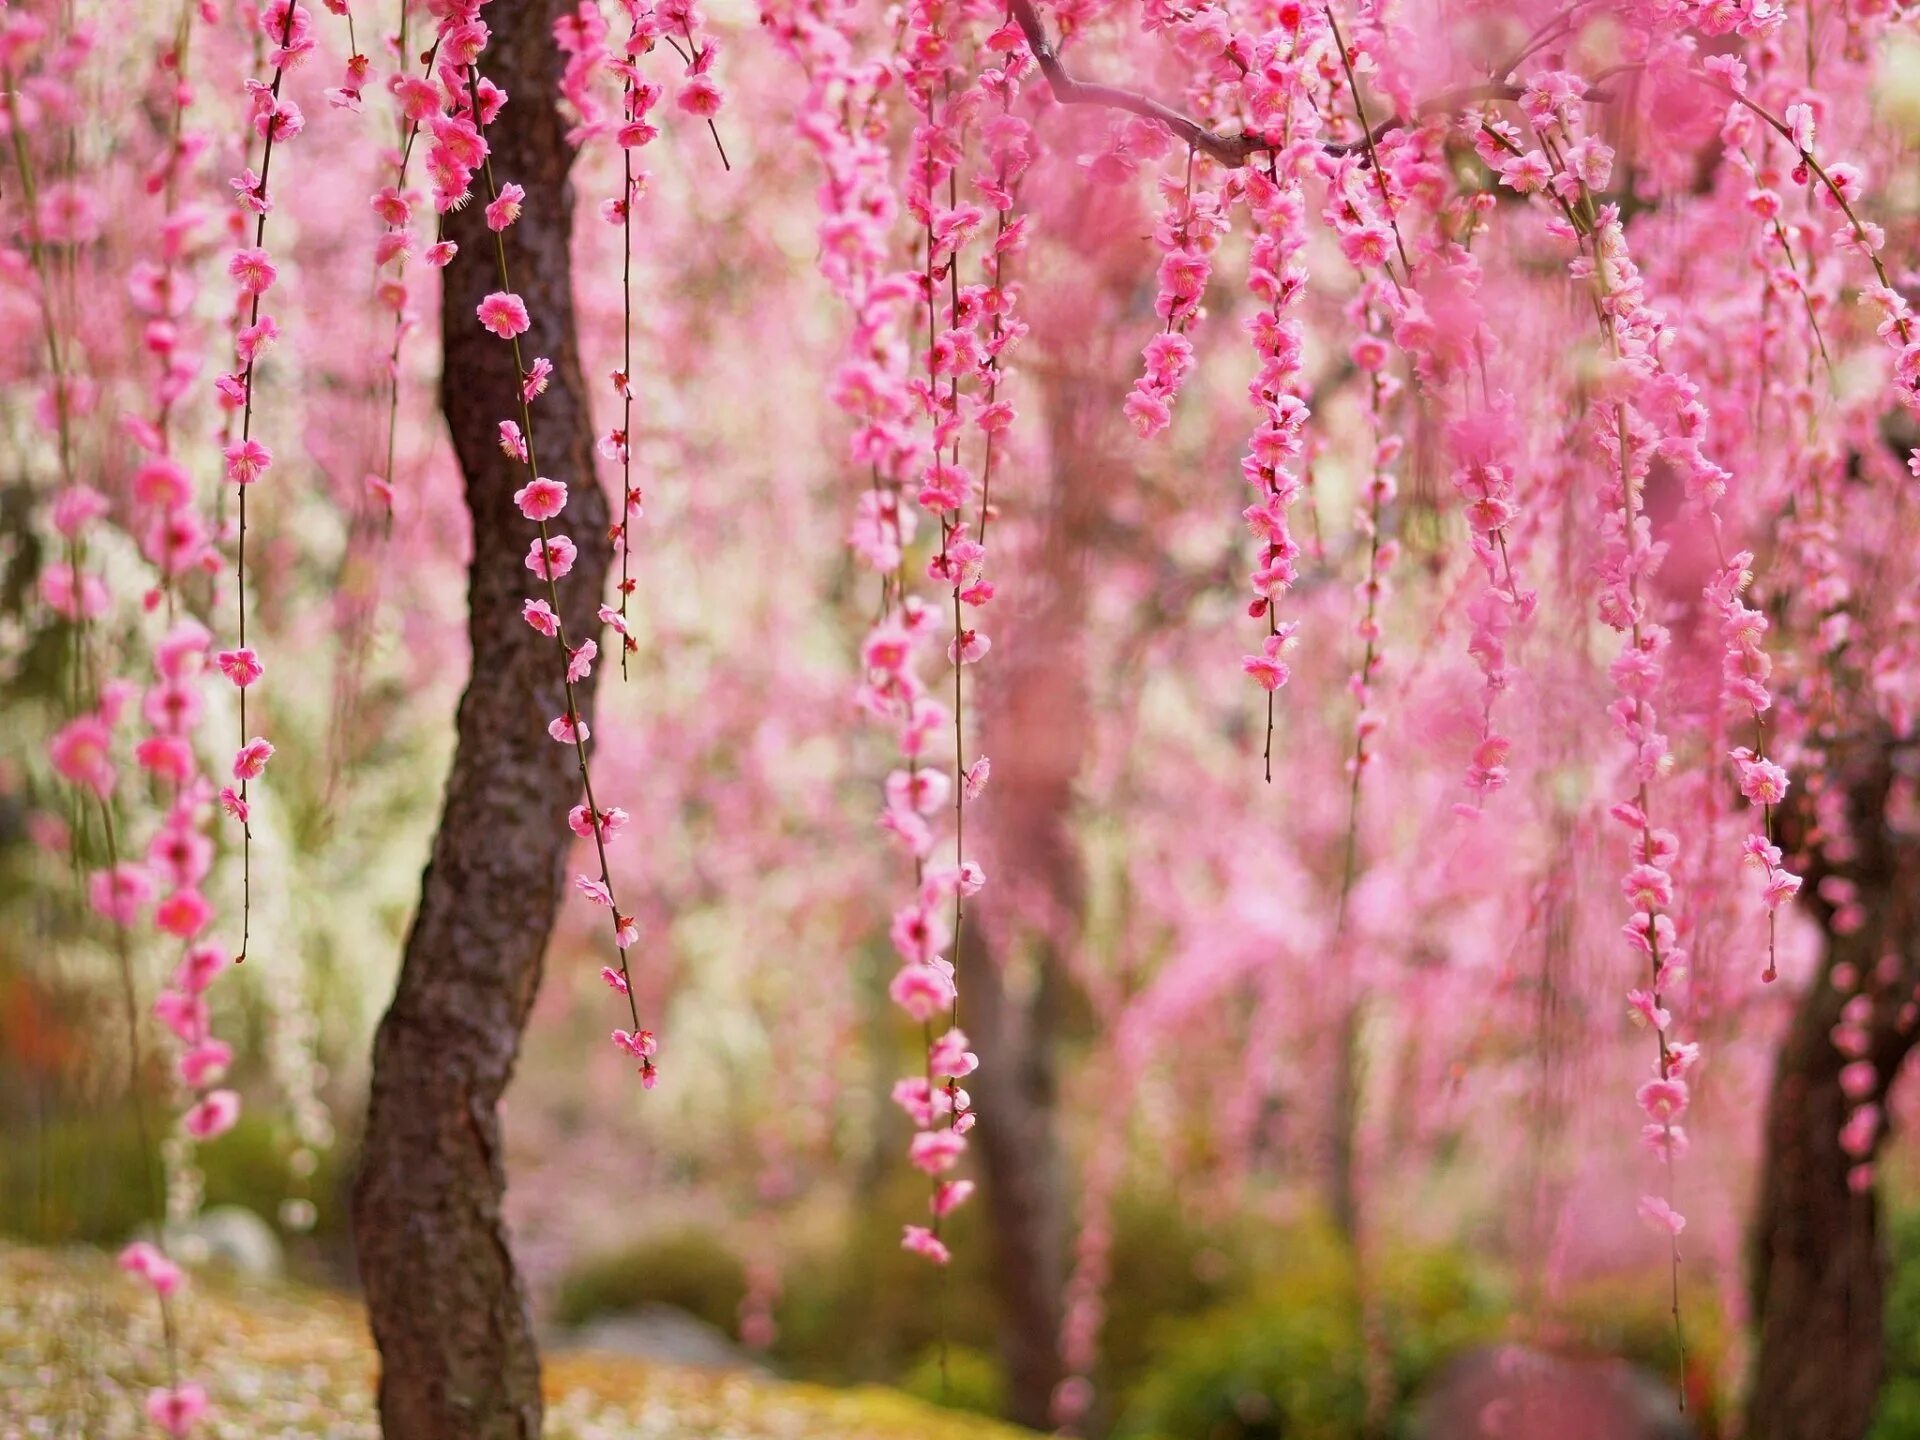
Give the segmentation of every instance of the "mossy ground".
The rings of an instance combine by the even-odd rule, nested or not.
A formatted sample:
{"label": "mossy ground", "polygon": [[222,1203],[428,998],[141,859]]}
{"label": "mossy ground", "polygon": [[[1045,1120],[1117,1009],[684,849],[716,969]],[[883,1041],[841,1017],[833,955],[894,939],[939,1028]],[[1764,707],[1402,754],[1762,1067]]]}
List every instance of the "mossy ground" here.
{"label": "mossy ground", "polygon": [[[145,1392],[160,1379],[159,1319],[148,1293],[97,1250],[28,1250],[0,1245],[0,1435],[27,1437],[81,1435],[97,1440],[149,1435],[142,1411]],[[549,1440],[1017,1440],[1026,1433],[875,1387],[840,1390],[595,1354],[552,1357],[546,1371]],[[376,1365],[360,1307],[349,1298],[295,1287],[244,1285],[207,1276],[193,1284],[179,1310],[187,1367],[211,1395],[216,1414],[201,1433],[225,1440],[378,1440],[371,1394]]]}

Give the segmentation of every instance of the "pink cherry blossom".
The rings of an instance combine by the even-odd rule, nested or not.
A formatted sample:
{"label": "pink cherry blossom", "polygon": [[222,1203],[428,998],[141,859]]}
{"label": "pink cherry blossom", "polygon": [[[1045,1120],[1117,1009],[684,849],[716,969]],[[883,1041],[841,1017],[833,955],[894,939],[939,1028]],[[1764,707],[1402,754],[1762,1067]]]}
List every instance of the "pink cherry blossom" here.
{"label": "pink cherry blossom", "polygon": [[238,1094],[231,1090],[222,1089],[209,1092],[187,1111],[182,1122],[187,1133],[196,1141],[205,1143],[217,1138],[233,1127],[239,1116],[241,1104]]}
{"label": "pink cherry blossom", "polygon": [[251,646],[219,651],[215,658],[217,667],[238,688],[245,689],[258,681],[264,675],[264,668],[255,650]]}
{"label": "pink cherry blossom", "polygon": [[[488,227],[497,232],[508,229],[519,216],[526,191],[517,184],[509,183],[502,186],[497,197],[486,206],[485,214]],[[493,325],[483,313],[482,322],[493,329]]]}
{"label": "pink cherry blossom", "polygon": [[180,1055],[178,1070],[182,1083],[191,1089],[199,1090],[218,1083],[225,1075],[233,1059],[232,1046],[216,1039],[205,1039]]}
{"label": "pink cherry blossom", "polygon": [[196,1383],[187,1382],[168,1388],[155,1389],[148,1393],[145,1410],[151,1421],[170,1436],[181,1437],[187,1436],[208,1412],[209,1405],[205,1389]]}
{"label": "pink cherry blossom", "polygon": [[568,490],[563,483],[539,477],[515,492],[514,499],[516,505],[527,519],[537,521],[552,519],[560,514],[567,504]]}
{"label": "pink cherry blossom", "polygon": [[232,774],[235,779],[250,780],[258,778],[264,771],[268,762],[275,752],[274,746],[264,738],[256,736],[248,740],[235,755],[232,767]]}
{"label": "pink cherry blossom", "polygon": [[567,575],[573,567],[578,553],[573,541],[568,536],[559,535],[543,540],[537,540],[532,543],[525,563],[527,568],[543,580],[557,580]]}
{"label": "pink cherry blossom", "polygon": [[486,296],[477,307],[477,316],[484,327],[502,339],[511,339],[526,332],[530,327],[530,319],[524,301],[517,295],[510,292],[496,291]]}
{"label": "pink cherry blossom", "polygon": [[230,483],[243,486],[255,483],[271,467],[273,458],[267,447],[255,440],[241,440],[228,445],[224,450],[226,477]]}
{"label": "pink cherry blossom", "polygon": [[915,1225],[906,1225],[903,1230],[902,1249],[921,1255],[936,1265],[945,1266],[951,1259],[949,1248],[926,1227]]}
{"label": "pink cherry blossom", "polygon": [[1686,1218],[1675,1210],[1664,1198],[1656,1195],[1646,1195],[1640,1199],[1638,1208],[1642,1218],[1657,1229],[1671,1236],[1677,1236],[1685,1229]]}

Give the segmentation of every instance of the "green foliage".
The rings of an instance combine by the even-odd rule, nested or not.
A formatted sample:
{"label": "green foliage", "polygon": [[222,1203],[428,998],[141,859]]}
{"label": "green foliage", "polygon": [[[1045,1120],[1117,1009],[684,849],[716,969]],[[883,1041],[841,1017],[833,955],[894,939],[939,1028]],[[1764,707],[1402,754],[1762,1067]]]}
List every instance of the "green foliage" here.
{"label": "green foliage", "polygon": [[738,1327],[738,1308],[748,1289],[743,1262],[720,1238],[703,1229],[689,1228],[656,1236],[581,1263],[562,1280],[556,1302],[556,1319],[575,1326],[599,1316],[630,1310],[649,1303],[675,1306],[732,1335]]}
{"label": "green foliage", "polygon": [[899,1388],[926,1402],[948,1408],[992,1416],[1000,1414],[1006,1402],[1004,1374],[997,1359],[972,1347],[948,1344],[943,1357],[938,1346],[928,1348],[899,1381]]}
{"label": "green foliage", "polygon": [[935,1280],[925,1260],[900,1249],[901,1224],[926,1215],[927,1189],[925,1178],[896,1166],[852,1213],[845,1227],[820,1246],[790,1255],[776,1317],[779,1331],[771,1356],[787,1373],[837,1384],[866,1380],[898,1381],[941,1339],[942,1311],[948,1343],[990,1355],[995,1347],[997,1310],[992,1291],[993,1242],[980,1203],[964,1207],[944,1223],[954,1260]]}
{"label": "green foliage", "polygon": [[[930,1370],[928,1357],[937,1353],[942,1310],[949,1339],[950,1402],[970,1409],[990,1408],[982,1396],[1004,1389],[996,1356],[998,1308],[993,1289],[996,1248],[982,1205],[967,1206],[946,1221],[954,1259],[940,1277],[938,1303],[931,1297],[926,1262],[899,1249],[899,1225],[925,1209],[925,1181],[904,1171],[887,1177],[884,1187],[825,1248],[789,1256],[772,1358],[789,1373],[837,1383],[880,1379],[937,1399],[937,1366]],[[1100,1386],[1125,1385],[1155,1354],[1155,1333],[1170,1318],[1191,1316],[1245,1292],[1245,1257],[1258,1242],[1252,1234],[1207,1229],[1186,1219],[1170,1195],[1135,1191],[1116,1203],[1108,1313],[1102,1332]],[[953,1355],[974,1372],[963,1381]]]}
{"label": "green foliage", "polygon": [[[85,1116],[69,1114],[43,1124],[22,1126],[0,1150],[0,1233],[37,1244],[89,1243],[114,1246],[153,1220],[155,1209],[148,1165],[156,1163],[130,1114]],[[307,1181],[297,1183],[289,1170],[286,1145],[277,1125],[270,1118],[246,1112],[233,1130],[195,1152],[204,1180],[205,1205],[241,1205],[275,1225],[282,1200],[303,1193],[315,1201],[318,1218],[314,1233],[322,1240],[344,1234],[346,1209],[338,1201],[341,1174],[338,1154],[322,1155],[318,1171]]]}
{"label": "green foliage", "polygon": [[1319,1230],[1303,1228],[1291,1234],[1286,1255],[1247,1298],[1163,1329],[1158,1359],[1130,1393],[1116,1433],[1128,1440],[1349,1440],[1367,1429],[1371,1356],[1363,1338],[1372,1327],[1389,1435],[1408,1435],[1408,1400],[1447,1358],[1498,1333],[1503,1311],[1498,1299],[1453,1252],[1404,1251],[1378,1255],[1371,1265],[1369,1303],[1363,1317],[1354,1267],[1341,1243]]}
{"label": "green foliage", "polygon": [[1256,1226],[1207,1227],[1195,1223],[1182,1212],[1173,1194],[1135,1190],[1119,1196],[1113,1212],[1112,1279],[1107,1288],[1107,1315],[1101,1331],[1101,1390],[1137,1378],[1157,1354],[1159,1334],[1171,1319],[1196,1315],[1246,1295],[1261,1264],[1259,1256],[1266,1239]]}
{"label": "green foliage", "polygon": [[1913,1440],[1920,1435],[1920,1207],[1893,1214],[1885,1231],[1890,1263],[1890,1279],[1885,1310],[1887,1373],[1874,1426],[1869,1433],[1869,1440]]}

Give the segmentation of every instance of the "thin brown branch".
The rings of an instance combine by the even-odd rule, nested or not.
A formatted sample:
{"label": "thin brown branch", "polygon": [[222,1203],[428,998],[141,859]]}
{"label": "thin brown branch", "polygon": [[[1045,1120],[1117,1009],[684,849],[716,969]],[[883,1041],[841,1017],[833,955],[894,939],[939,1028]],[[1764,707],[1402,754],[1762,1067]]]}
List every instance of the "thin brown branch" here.
{"label": "thin brown branch", "polygon": [[[1138,91],[1077,79],[1067,71],[1040,18],[1033,0],[1009,0],[1010,12],[1020,26],[1028,46],[1050,86],[1055,101],[1063,105],[1092,105],[1119,110],[1159,122],[1184,143],[1233,169],[1243,166],[1254,156],[1282,149],[1282,144],[1255,134],[1220,132]],[[1472,103],[1519,99],[1522,89],[1508,84],[1486,84],[1449,89],[1416,107],[1414,121],[1452,112]],[[1328,143],[1324,148],[1333,155],[1365,150],[1372,164],[1373,147],[1389,134],[1411,122],[1397,114],[1366,131],[1358,141]],[[1585,99],[1602,102],[1611,98],[1599,90],[1590,90]]]}
{"label": "thin brown branch", "polygon": [[1010,8],[1057,102],[1064,105],[1093,105],[1120,110],[1157,121],[1193,148],[1212,156],[1231,169],[1244,165],[1251,156],[1278,148],[1255,135],[1223,135],[1139,92],[1103,84],[1083,82],[1069,75],[1049,39],[1032,0],[1010,0]]}

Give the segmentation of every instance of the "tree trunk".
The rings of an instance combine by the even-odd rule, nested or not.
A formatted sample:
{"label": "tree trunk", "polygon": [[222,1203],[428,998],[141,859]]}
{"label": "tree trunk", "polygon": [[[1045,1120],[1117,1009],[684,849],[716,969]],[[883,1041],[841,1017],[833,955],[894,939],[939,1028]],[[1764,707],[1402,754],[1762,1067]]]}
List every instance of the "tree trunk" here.
{"label": "tree trunk", "polygon": [[968,1080],[982,1121],[972,1136],[980,1157],[995,1246],[1001,1357],[1008,1384],[1007,1418],[1047,1431],[1054,1391],[1065,1375],[1060,1345],[1069,1227],[1064,1162],[1059,1141],[1056,1049],[1067,980],[1062,947],[1076,943],[1085,908],[1081,852],[1068,820],[1092,722],[1084,650],[1089,540],[1102,515],[1109,458],[1099,445],[1111,400],[1090,384],[1051,375],[1043,393],[1055,451],[1040,543],[1010,642],[983,671],[984,752],[993,757],[993,778],[981,808],[993,881],[967,919],[959,960],[964,1025],[982,1056],[982,1069]]}
{"label": "tree trunk", "polygon": [[979,937],[980,925],[970,923],[962,942],[962,1001],[967,1029],[983,1056],[983,1066],[967,1081],[983,1119],[972,1135],[980,1157],[995,1249],[994,1281],[999,1305],[999,1348],[1007,1382],[1007,1418],[1023,1426],[1046,1431],[1053,1392],[1063,1377],[1060,1349],[1067,1221],[1057,1122],[1057,1083],[1054,1056],[1060,966],[1043,943],[1035,994],[1024,1002],[1008,992],[1000,968]]}
{"label": "tree trunk", "polygon": [[[1920,842],[1890,830],[1885,810],[1895,751],[1883,744],[1845,779],[1850,834],[1831,856],[1815,846],[1803,892],[1828,934],[1827,956],[1802,1000],[1777,1061],[1767,1113],[1763,1167],[1752,1243],[1753,1307],[1759,1342],[1746,1430],[1751,1440],[1861,1440],[1873,1421],[1885,1368],[1883,1321],[1886,1262],[1881,1250],[1878,1201],[1871,1185],[1856,1194],[1847,1181],[1852,1166],[1876,1156],[1887,1135],[1883,1124],[1866,1156],[1847,1155],[1839,1134],[1852,1107],[1839,1078],[1848,1061],[1832,1038],[1851,993],[1870,998],[1865,1059],[1873,1063],[1874,1086],[1862,1101],[1882,1105],[1916,1039],[1908,1004],[1920,973]],[[1835,925],[1835,909],[1819,882],[1830,877],[1854,886],[1859,924]],[[1859,981],[1846,989],[1833,983],[1836,966],[1849,966]]]}
{"label": "tree trunk", "polygon": [[1337,1003],[1338,1015],[1332,1038],[1333,1051],[1332,1080],[1328,1114],[1326,1201],[1331,1221],[1349,1248],[1357,1255],[1361,1239],[1361,1202],[1358,1184],[1358,1153],[1362,1080],[1360,1042],[1362,1018],[1360,1004],[1344,978]]}
{"label": "tree trunk", "polygon": [[[512,347],[479,328],[474,307],[500,283],[481,202],[446,217],[446,233],[461,249],[444,274],[442,404],[462,470],[473,531],[469,582],[472,673],[457,716],[457,745],[440,821],[394,998],[378,1029],[362,1167],[352,1197],[358,1261],[381,1363],[378,1403],[387,1440],[536,1440],[542,1424],[539,1361],[526,1300],[505,1234],[499,1101],[513,1071],[561,894],[570,839],[565,814],[581,793],[574,751],[547,738],[546,723],[565,710],[557,647],[522,621],[520,608],[534,581],[522,563],[535,533],[510,498],[525,475],[496,445],[497,423],[518,413]],[[511,279],[533,316],[523,353],[553,360],[552,385],[534,407],[537,450],[546,472],[573,485],[561,526],[580,548],[576,567],[560,585],[564,624],[576,638],[598,633],[597,609],[610,560],[607,503],[593,480],[591,432],[571,301],[569,157],[555,105],[558,62],[544,0],[497,0],[486,13],[494,34],[482,68],[511,98],[489,134],[495,177],[526,186],[525,214],[505,234]],[[575,687],[582,718],[592,714],[593,680]]]}

